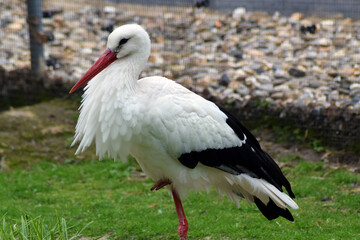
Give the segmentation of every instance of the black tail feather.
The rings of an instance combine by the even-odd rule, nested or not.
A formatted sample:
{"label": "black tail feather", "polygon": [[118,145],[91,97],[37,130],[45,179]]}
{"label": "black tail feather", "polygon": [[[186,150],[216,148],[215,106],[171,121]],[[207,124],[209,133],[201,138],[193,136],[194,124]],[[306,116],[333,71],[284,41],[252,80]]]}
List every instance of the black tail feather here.
{"label": "black tail feather", "polygon": [[285,218],[288,220],[293,222],[295,220],[294,219],[289,210],[278,207],[270,198],[270,200],[266,206],[259,198],[254,197],[255,203],[264,216],[269,220],[275,219],[279,217],[280,216]]}

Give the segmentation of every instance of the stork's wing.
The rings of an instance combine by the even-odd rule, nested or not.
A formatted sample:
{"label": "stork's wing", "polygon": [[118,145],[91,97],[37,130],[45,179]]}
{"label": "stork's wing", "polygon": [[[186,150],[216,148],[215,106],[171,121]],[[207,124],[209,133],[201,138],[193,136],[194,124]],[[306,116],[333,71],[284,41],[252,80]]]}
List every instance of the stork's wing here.
{"label": "stork's wing", "polygon": [[[163,144],[170,155],[175,158],[179,158],[183,153],[190,153],[194,151],[202,151],[210,148],[215,149],[219,149],[240,146],[243,144],[241,140],[234,132],[230,126],[226,124],[226,115],[213,103],[208,101],[176,83],[167,79],[158,77],[154,82],[151,78],[147,78],[147,85],[150,87],[145,87],[145,82],[138,84],[144,88],[151,88],[147,93],[147,99],[151,99],[151,101],[147,100],[147,107],[146,111],[147,115],[144,120],[150,128],[150,133]],[[152,92],[150,97],[149,92]]]}
{"label": "stork's wing", "polygon": [[182,163],[192,161],[194,166],[194,162],[200,162],[205,165],[213,167],[235,174],[239,174],[244,173],[256,178],[262,178],[266,180],[277,188],[282,192],[282,186],[284,186],[291,197],[295,197],[291,189],[290,183],[288,181],[282,173],[280,169],[273,159],[265,152],[261,148],[255,137],[233,116],[224,109],[220,107],[218,108],[228,116],[226,123],[231,127],[238,136],[246,136],[246,141],[241,147],[224,148],[219,150],[215,149],[207,149],[203,151],[194,151],[190,153],[182,154],[179,159]]}
{"label": "stork's wing", "polygon": [[155,85],[164,87],[157,95],[149,106],[149,110],[150,114],[148,119],[153,127],[150,131],[152,135],[159,140],[165,147],[170,155],[177,159],[184,165],[189,168],[195,168],[199,162],[207,166],[216,168],[230,173],[236,175],[243,174],[247,174],[252,177],[265,179],[281,191],[283,185],[291,197],[295,197],[289,183],[282,173],[280,169],[271,157],[265,152],[261,148],[255,137],[234,117],[223,109],[177,84],[171,81],[167,80],[166,81]]}

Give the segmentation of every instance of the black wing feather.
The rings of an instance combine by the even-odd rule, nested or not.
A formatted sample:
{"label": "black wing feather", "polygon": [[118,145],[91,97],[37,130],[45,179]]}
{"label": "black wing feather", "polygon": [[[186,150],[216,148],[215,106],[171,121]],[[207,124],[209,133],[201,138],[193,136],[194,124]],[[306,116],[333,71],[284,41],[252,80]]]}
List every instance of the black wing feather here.
{"label": "black wing feather", "polygon": [[[265,152],[261,148],[260,144],[252,134],[233,116],[224,109],[219,106],[220,110],[228,116],[226,123],[231,127],[240,139],[244,139],[244,134],[246,137],[246,143],[239,147],[226,148],[220,149],[208,149],[198,152],[194,151],[189,153],[182,154],[178,159],[182,164],[189,168],[195,168],[199,162],[207,166],[216,168],[230,173],[236,175],[243,174],[247,174],[255,178],[261,178],[266,180],[277,188],[278,190],[283,191],[282,189],[283,185],[291,198],[295,198],[289,183],[274,160]],[[255,202],[261,211],[268,219],[272,219],[281,216],[292,221],[294,221],[289,211],[279,208],[271,201],[265,206],[260,200],[255,198]]]}
{"label": "black wing feather", "polygon": [[[254,160],[255,163],[249,165],[251,166],[259,169],[258,173],[260,178],[263,178],[275,186],[281,191],[283,185],[291,198],[295,198],[295,195],[293,193],[289,182],[283,174],[281,170],[274,160],[264,151],[261,148],[259,143],[249,130],[248,130],[232,115],[223,108],[219,106],[220,110],[224,112],[228,117],[227,121],[228,125],[232,128],[237,135],[240,136],[244,134],[248,137],[245,145],[245,149],[251,148],[255,151],[245,151],[250,158],[248,161],[244,160],[245,164],[249,164],[249,160]],[[237,158],[242,157],[242,155],[238,155]]]}
{"label": "black wing feather", "polygon": [[199,162],[207,166],[213,167],[236,175],[244,173],[256,178],[261,178],[266,180],[282,192],[282,186],[284,186],[290,197],[294,198],[295,197],[291,189],[290,183],[288,181],[282,173],[280,169],[273,159],[265,152],[261,149],[260,145],[254,136],[234,117],[223,108],[219,107],[227,116],[227,123],[242,140],[246,135],[246,143],[240,147],[236,147],[220,149],[208,149],[198,152],[193,151],[193,152],[183,154],[178,158],[181,163],[187,167],[194,169]]}

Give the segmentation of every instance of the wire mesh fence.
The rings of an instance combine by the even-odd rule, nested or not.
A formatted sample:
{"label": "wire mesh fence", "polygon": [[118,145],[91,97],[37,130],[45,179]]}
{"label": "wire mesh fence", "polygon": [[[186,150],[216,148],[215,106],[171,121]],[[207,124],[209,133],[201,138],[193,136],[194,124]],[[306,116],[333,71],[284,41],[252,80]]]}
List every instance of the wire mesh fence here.
{"label": "wire mesh fence", "polygon": [[[161,75],[173,79],[210,99],[231,109],[238,114],[241,119],[249,120],[269,118],[279,120],[298,127],[320,130],[324,138],[341,147],[358,144],[360,137],[360,21],[353,16],[357,8],[355,1],[343,2],[340,7],[337,1],[278,1],[276,5],[269,1],[208,1],[179,0],[169,1],[103,1],[99,0],[59,1],[43,0],[43,31],[46,81],[29,78],[30,58],[28,26],[26,16],[26,4],[19,0],[5,0],[0,3],[1,10],[0,25],[0,74],[1,92],[5,105],[16,105],[16,102],[26,103],[41,98],[42,93],[33,89],[45,89],[59,96],[67,94],[68,83],[72,83],[79,79],[82,75],[105,49],[107,36],[115,27],[132,22],[140,24],[149,32],[152,42],[152,51],[147,68],[143,71],[142,76]],[[341,10],[342,14],[336,13],[336,8]],[[215,9],[225,10],[220,12]]]}

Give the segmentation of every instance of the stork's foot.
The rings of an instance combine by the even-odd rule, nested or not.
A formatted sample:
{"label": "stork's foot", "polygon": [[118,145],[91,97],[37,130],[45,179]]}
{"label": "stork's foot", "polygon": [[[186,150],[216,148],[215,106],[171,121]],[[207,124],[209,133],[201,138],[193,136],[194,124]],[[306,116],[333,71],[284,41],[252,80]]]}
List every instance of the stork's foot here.
{"label": "stork's foot", "polygon": [[179,222],[178,231],[180,239],[181,240],[186,240],[187,238],[188,227],[188,223],[186,219],[182,222]]}
{"label": "stork's foot", "polygon": [[156,191],[172,183],[171,182],[171,181],[167,179],[163,180],[160,180],[155,183],[151,188],[151,191],[156,190]]}

